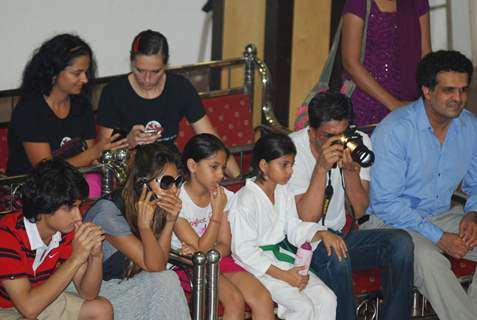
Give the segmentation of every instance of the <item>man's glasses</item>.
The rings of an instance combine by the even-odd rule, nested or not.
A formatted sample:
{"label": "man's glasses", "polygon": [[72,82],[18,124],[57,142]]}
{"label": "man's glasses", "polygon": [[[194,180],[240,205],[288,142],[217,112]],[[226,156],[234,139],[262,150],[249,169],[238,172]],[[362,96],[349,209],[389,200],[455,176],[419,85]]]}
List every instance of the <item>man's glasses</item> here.
{"label": "man's glasses", "polygon": [[174,184],[179,189],[183,183],[184,181],[183,177],[180,175],[175,178],[169,175],[165,175],[161,177],[154,179],[154,180],[158,185],[161,189],[166,190],[170,189]]}

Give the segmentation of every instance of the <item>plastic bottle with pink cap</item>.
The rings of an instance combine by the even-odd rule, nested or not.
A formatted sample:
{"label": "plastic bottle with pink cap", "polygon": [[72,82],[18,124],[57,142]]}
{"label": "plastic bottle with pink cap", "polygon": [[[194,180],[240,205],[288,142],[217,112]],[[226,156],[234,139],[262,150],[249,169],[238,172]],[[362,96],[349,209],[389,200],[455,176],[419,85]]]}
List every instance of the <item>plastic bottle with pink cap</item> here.
{"label": "plastic bottle with pink cap", "polygon": [[312,259],[313,251],[310,242],[306,241],[299,247],[296,253],[295,266],[304,266],[304,268],[298,272],[300,273],[298,274],[304,275],[308,275],[310,264]]}

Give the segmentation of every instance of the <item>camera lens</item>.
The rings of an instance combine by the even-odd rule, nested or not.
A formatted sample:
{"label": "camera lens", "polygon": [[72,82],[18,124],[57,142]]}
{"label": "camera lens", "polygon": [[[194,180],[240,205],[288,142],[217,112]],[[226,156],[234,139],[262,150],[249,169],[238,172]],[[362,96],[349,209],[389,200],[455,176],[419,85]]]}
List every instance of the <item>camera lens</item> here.
{"label": "camera lens", "polygon": [[370,166],[374,163],[375,157],[374,153],[365,146],[363,145],[357,145],[355,149],[351,151],[351,156],[354,161],[358,163],[361,167],[365,167],[365,168]]}

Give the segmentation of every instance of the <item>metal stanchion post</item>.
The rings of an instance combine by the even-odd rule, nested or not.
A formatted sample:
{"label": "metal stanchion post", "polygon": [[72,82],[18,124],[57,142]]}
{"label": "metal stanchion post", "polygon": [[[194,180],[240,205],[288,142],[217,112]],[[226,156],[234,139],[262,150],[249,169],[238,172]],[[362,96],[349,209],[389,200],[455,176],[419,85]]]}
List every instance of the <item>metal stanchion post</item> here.
{"label": "metal stanchion post", "polygon": [[217,320],[218,300],[218,284],[219,266],[220,254],[216,249],[211,249],[207,254],[207,320]]}
{"label": "metal stanchion post", "polygon": [[108,165],[111,161],[113,157],[112,152],[110,151],[105,151],[100,158],[100,162],[102,165],[101,172],[102,192],[102,196],[108,195],[112,192],[113,184],[113,175],[112,168]]}
{"label": "metal stanchion post", "polygon": [[192,296],[192,320],[203,320],[205,317],[205,279],[205,264],[207,259],[204,253],[200,252],[196,252],[192,257],[193,267],[193,273]]}
{"label": "metal stanchion post", "polygon": [[256,56],[257,52],[256,47],[252,44],[248,44],[245,49],[243,54],[245,61],[245,68],[244,73],[245,71],[244,77],[246,90],[247,95],[249,96],[250,110],[253,110],[254,104],[254,81],[255,67],[254,60]]}

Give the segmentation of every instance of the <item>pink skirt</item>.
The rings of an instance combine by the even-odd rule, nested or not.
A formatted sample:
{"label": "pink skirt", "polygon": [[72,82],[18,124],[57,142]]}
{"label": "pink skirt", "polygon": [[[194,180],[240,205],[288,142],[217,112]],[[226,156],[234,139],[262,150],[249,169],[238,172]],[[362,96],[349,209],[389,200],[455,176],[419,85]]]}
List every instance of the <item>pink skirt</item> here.
{"label": "pink skirt", "polygon": [[[231,256],[227,256],[220,259],[219,265],[219,270],[220,274],[224,273],[237,272],[243,272],[247,271],[237,264],[235,262]],[[189,279],[185,271],[178,267],[174,267],[173,269],[178,276],[181,282],[182,287],[186,293],[191,293],[191,289],[190,282],[193,279]],[[192,274],[192,268],[190,270],[190,274]]]}

